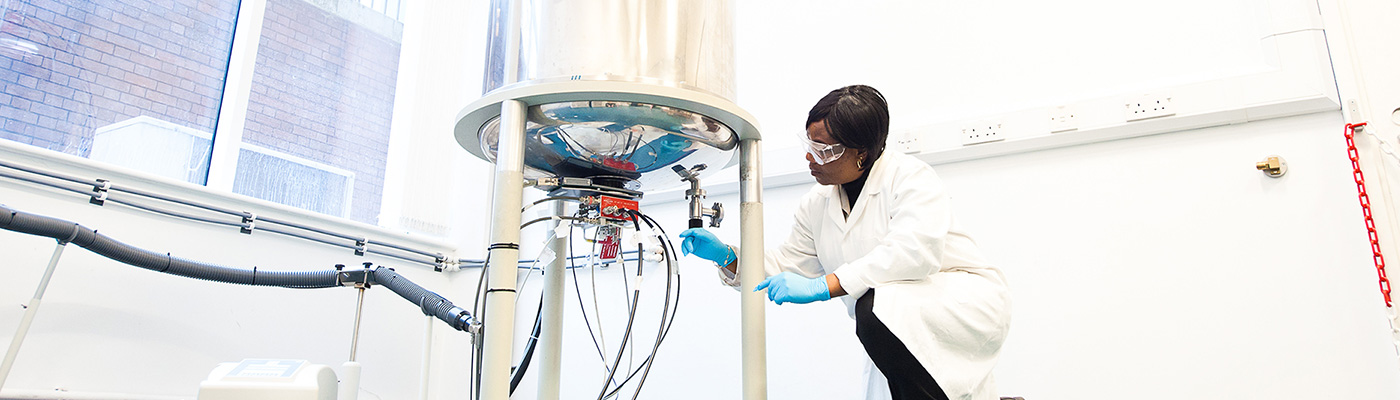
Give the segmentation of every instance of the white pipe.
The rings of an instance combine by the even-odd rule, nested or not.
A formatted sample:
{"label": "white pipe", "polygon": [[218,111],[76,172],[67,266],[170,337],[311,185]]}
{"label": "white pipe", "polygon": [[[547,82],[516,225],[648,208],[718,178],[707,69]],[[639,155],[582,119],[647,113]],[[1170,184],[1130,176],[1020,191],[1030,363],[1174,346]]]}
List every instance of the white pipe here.
{"label": "white pipe", "polygon": [[502,104],[501,119],[492,204],[493,221],[490,239],[487,291],[486,295],[482,367],[482,400],[505,400],[509,399],[510,371],[512,360],[512,344],[515,315],[517,264],[519,253],[521,214],[524,179],[525,104],[517,100],[504,100]]}
{"label": "white pipe", "polygon": [[2,389],[29,329],[36,315],[47,287],[50,282],[59,260],[67,242],[59,241],[57,245],[32,299],[27,306],[19,326],[0,367],[0,389]]}
{"label": "white pipe", "polygon": [[[539,355],[535,363],[538,367],[538,389],[536,398],[540,400],[558,400],[560,396],[560,382],[562,359],[563,315],[565,286],[564,275],[567,263],[567,245],[568,235],[558,236],[558,228],[566,223],[562,220],[555,220],[552,226],[555,238],[549,245],[555,256],[545,271],[544,280],[540,336],[537,343]],[[554,201],[553,215],[565,215],[568,205],[562,201]]]}
{"label": "white pipe", "polygon": [[747,139],[740,142],[740,190],[741,206],[740,210],[741,240],[738,274],[740,279],[742,350],[742,391],[744,400],[766,400],[765,294],[752,291],[764,278],[763,266],[763,229],[761,143],[760,139]]}
{"label": "white pipe", "polygon": [[354,361],[347,361],[342,366],[342,370],[344,375],[340,380],[340,384],[338,388],[338,400],[356,400],[359,392],[359,384],[361,373],[361,364]]}
{"label": "white pipe", "polygon": [[435,319],[433,315],[425,315],[425,330],[423,350],[421,370],[420,371],[421,376],[419,398],[421,400],[427,400],[429,393],[432,347],[433,328],[435,324]]}

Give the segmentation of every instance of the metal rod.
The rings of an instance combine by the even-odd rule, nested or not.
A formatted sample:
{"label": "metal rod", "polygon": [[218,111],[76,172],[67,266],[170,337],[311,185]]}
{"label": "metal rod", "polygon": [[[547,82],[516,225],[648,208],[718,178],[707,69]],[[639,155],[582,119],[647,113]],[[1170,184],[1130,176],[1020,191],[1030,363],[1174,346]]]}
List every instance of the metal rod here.
{"label": "metal rod", "polygon": [[347,361],[355,362],[357,355],[357,348],[361,323],[362,312],[364,299],[365,289],[362,285],[357,285],[358,294],[356,311],[349,360]]}
{"label": "metal rod", "polygon": [[507,400],[509,396],[510,369],[512,361],[512,344],[515,316],[517,265],[519,254],[521,212],[524,181],[525,104],[517,100],[502,101],[501,125],[493,190],[492,213],[494,217],[491,230],[489,253],[490,261],[485,272],[488,278],[486,295],[482,368],[482,400]]}
{"label": "metal rod", "polygon": [[740,186],[741,207],[740,211],[741,241],[738,272],[741,291],[742,377],[742,391],[744,400],[761,400],[766,398],[765,298],[763,293],[754,292],[753,288],[764,279],[763,262],[763,227],[761,151],[761,141],[757,139],[747,139],[740,142]]}
{"label": "metal rod", "polygon": [[50,282],[62,253],[68,243],[60,241],[55,248],[50,260],[32,299],[26,307],[25,313],[7,351],[0,368],[0,389],[2,389],[29,329],[36,315],[47,287]]}
{"label": "metal rod", "polygon": [[[548,243],[555,256],[551,263],[545,268],[540,336],[538,340],[539,358],[537,363],[539,367],[537,400],[557,400],[560,396],[560,378],[562,371],[562,357],[563,317],[565,286],[565,275],[567,256],[568,235],[558,236],[559,227],[569,224],[565,221],[557,219],[552,228],[556,238]],[[567,211],[567,202],[554,202],[553,215],[564,215]]]}

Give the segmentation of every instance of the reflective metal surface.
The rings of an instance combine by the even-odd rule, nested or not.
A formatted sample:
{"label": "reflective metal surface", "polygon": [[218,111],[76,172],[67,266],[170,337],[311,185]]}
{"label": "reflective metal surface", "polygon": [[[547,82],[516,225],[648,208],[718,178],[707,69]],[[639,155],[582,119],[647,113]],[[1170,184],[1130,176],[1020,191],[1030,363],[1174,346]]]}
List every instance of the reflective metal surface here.
{"label": "reflective metal surface", "polygon": [[[613,0],[579,1],[528,0],[518,1],[519,25],[518,51],[512,51],[510,0],[494,0],[483,89],[488,96],[535,85],[572,85],[588,82],[618,83],[615,87],[663,87],[680,96],[654,96],[652,90],[634,100],[620,100],[617,96],[601,93],[599,97],[548,101],[527,101],[526,156],[527,178],[617,176],[630,183],[626,190],[649,191],[684,185],[667,167],[679,163],[687,168],[706,163],[713,172],[733,163],[739,128],[722,123],[734,115],[705,115],[717,107],[693,107],[692,98],[713,98],[724,104],[718,109],[727,109],[734,99],[733,36],[733,8],[729,0]],[[483,158],[494,162],[500,118],[492,118],[474,128]]]}
{"label": "reflective metal surface", "polygon": [[[521,28],[518,54],[508,51],[509,0],[493,0],[483,92],[489,92],[511,83],[552,79],[644,79],[656,84],[712,93],[731,101],[735,100],[734,59],[734,10],[730,0],[592,0],[588,1],[520,0]],[[512,57],[518,66],[515,81],[507,81],[506,67]]]}
{"label": "reflective metal surface", "polygon": [[[581,177],[617,176],[636,183],[623,187],[630,190],[650,190],[684,184],[668,167],[679,162],[688,167],[702,163],[719,168],[729,163],[737,143],[737,136],[729,127],[707,116],[675,108],[636,102],[604,101],[575,101],[545,104],[528,108],[526,124],[526,178],[539,178],[555,176]],[[496,118],[486,123],[480,131],[482,152],[489,161],[495,162],[500,119]]]}

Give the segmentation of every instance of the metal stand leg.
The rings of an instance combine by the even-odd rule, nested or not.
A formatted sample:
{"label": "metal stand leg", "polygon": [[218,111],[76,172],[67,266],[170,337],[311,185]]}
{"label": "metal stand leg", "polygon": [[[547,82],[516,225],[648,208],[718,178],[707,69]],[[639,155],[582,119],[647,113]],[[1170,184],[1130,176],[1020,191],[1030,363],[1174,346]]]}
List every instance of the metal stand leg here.
{"label": "metal stand leg", "polygon": [[[338,399],[343,400],[356,400],[358,393],[358,386],[361,370],[361,366],[356,360],[359,335],[361,324],[361,319],[366,286],[363,282],[355,284],[358,294],[355,320],[350,351],[349,361],[343,364],[343,371],[345,375],[340,382]],[[368,265],[365,276],[368,276]]]}
{"label": "metal stand leg", "polygon": [[764,279],[763,264],[763,213],[761,193],[762,185],[761,158],[761,142],[757,139],[748,139],[740,142],[741,159],[740,163],[741,197],[740,221],[741,227],[741,242],[738,273],[741,291],[742,373],[743,399],[748,400],[761,400],[766,398],[765,298],[763,293],[754,292],[753,288]]}
{"label": "metal stand leg", "polygon": [[67,242],[58,242],[49,262],[46,270],[39,284],[33,297],[28,305],[15,335],[0,366],[0,389],[2,389],[29,329],[38,310],[43,296],[50,282],[62,253],[66,246]]}
{"label": "metal stand leg", "polygon": [[516,285],[520,235],[521,213],[524,179],[525,103],[515,100],[502,101],[502,109],[492,208],[494,217],[490,239],[487,285],[482,367],[482,400],[508,400],[512,358],[512,343],[515,318]]}
{"label": "metal stand leg", "polygon": [[[548,244],[556,256],[547,267],[544,277],[544,296],[540,336],[538,340],[539,351],[538,366],[539,376],[537,400],[558,400],[560,396],[560,386],[563,326],[563,309],[565,289],[565,269],[567,265],[567,235],[561,237],[555,232],[556,238]],[[556,201],[553,208],[553,215],[564,215],[567,211],[567,203]],[[557,233],[559,226],[568,224],[561,220],[556,220],[551,228]]]}

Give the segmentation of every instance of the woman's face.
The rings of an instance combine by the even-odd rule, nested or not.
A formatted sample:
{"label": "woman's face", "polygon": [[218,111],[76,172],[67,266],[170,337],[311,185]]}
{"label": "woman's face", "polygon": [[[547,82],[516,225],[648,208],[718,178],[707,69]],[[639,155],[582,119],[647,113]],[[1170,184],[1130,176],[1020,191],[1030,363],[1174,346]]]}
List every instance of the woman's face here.
{"label": "woman's face", "polygon": [[[817,164],[812,155],[808,153],[806,157],[810,171],[819,184],[826,185],[836,185],[848,183],[857,179],[863,174],[858,163],[865,151],[857,149],[847,149],[840,157],[824,164]],[[807,135],[811,141],[822,144],[839,144],[836,140],[830,136],[824,121],[819,121],[807,126]]]}

